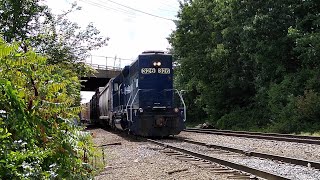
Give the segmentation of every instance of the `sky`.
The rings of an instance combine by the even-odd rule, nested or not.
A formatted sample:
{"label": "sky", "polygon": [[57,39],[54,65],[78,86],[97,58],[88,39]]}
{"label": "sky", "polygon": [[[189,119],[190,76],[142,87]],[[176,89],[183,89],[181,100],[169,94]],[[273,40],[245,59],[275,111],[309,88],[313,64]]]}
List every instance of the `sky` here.
{"label": "sky", "polygon": [[[167,50],[170,46],[166,38],[167,38],[176,27],[173,21],[176,17],[179,7],[178,0],[76,0],[77,4],[82,8],[80,11],[75,11],[68,15],[69,20],[77,23],[84,29],[91,21],[100,32],[102,36],[109,37],[110,39],[107,46],[91,52],[93,58],[88,58],[87,61],[94,64],[123,66],[129,64],[142,52],[146,50]],[[69,9],[75,0],[44,0],[44,3],[49,6],[54,14],[60,14]],[[93,94],[93,92],[81,92],[82,103],[88,102]],[[109,58],[107,62],[104,57],[115,57],[123,59],[121,65],[119,61],[114,62],[114,58]]]}

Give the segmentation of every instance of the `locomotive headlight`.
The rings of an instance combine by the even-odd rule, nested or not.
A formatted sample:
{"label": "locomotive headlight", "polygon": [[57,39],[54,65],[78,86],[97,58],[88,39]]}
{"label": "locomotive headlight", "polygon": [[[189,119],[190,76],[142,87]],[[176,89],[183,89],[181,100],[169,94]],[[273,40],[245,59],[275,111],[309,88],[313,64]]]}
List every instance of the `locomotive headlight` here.
{"label": "locomotive headlight", "polygon": [[179,108],[174,108],[174,112],[177,113],[179,112]]}
{"label": "locomotive headlight", "polygon": [[139,112],[142,113],[143,113],[143,108],[139,108]]}
{"label": "locomotive headlight", "polygon": [[161,66],[161,62],[153,62],[153,66],[159,66],[157,67]]}

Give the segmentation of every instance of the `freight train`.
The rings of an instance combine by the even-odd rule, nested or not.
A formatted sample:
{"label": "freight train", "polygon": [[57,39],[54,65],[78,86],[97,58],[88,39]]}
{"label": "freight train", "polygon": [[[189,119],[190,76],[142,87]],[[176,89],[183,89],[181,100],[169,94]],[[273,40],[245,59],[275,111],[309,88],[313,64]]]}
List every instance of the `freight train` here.
{"label": "freight train", "polygon": [[186,114],[186,107],[180,91],[173,89],[173,68],[172,55],[159,51],[145,51],[129,66],[125,66],[120,74],[111,80],[103,87],[98,88],[90,101],[90,120],[95,123],[126,131],[129,133],[142,136],[162,136],[177,135],[185,128]]}

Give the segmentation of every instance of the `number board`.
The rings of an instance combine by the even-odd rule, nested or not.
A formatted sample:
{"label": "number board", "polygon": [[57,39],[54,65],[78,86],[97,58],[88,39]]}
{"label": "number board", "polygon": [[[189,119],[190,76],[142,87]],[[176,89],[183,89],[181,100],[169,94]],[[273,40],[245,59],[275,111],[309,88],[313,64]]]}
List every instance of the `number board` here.
{"label": "number board", "polygon": [[158,73],[161,74],[170,74],[170,68],[158,68]]}
{"label": "number board", "polygon": [[156,73],[156,68],[142,68],[141,71],[142,74],[152,74]]}
{"label": "number board", "polygon": [[141,70],[141,74],[155,74],[156,72],[160,74],[170,74],[170,68],[158,68],[158,71],[156,71],[156,68],[142,68]]}

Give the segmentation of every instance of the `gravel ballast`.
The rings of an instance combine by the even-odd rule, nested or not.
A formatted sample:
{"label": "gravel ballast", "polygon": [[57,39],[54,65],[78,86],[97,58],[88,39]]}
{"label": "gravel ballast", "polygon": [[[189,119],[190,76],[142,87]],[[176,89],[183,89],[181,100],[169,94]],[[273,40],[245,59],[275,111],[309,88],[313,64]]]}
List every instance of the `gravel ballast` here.
{"label": "gravel ballast", "polygon": [[110,179],[114,180],[119,179],[133,180],[166,179],[179,179],[183,180],[188,179],[194,180],[222,179],[227,179],[227,175],[220,174],[216,174],[187,162],[182,161],[160,152],[163,148],[148,142],[142,142],[136,141],[132,138],[123,137],[119,135],[111,133],[102,129],[93,129],[88,131],[90,131],[94,138],[94,142],[97,146],[112,143],[121,143],[121,145],[110,145],[105,147],[106,164],[104,169],[94,178],[97,180]]}
{"label": "gravel ballast", "polygon": [[278,161],[274,161],[267,159],[263,159],[244,155],[235,153],[230,153],[226,154],[222,153],[217,153],[206,147],[182,142],[175,143],[174,141],[166,140],[164,141],[169,144],[174,146],[183,148],[213,157],[231,162],[232,162],[256,169],[257,169],[284,177],[295,180],[316,180],[320,179],[320,171],[316,169],[308,167],[295,165],[284,163]]}
{"label": "gravel ballast", "polygon": [[[104,169],[94,178],[98,180],[107,179],[172,179],[228,179],[226,174],[216,174],[208,169],[202,168],[189,162],[182,161],[172,156],[169,156],[162,152],[163,148],[149,142],[144,142],[136,140],[135,138],[113,133],[102,129],[94,129],[89,130],[94,138],[94,144],[99,145],[118,143],[118,145],[108,145],[104,148],[106,163]],[[319,161],[320,157],[320,146],[307,144],[256,139],[250,139],[238,137],[231,137],[218,135],[183,132],[177,136],[197,141],[240,149],[247,151],[255,151],[284,156],[315,161]],[[239,155],[232,156],[210,153],[206,147],[201,147],[194,145],[187,145],[183,143],[179,143],[175,146],[184,146],[191,150],[196,150],[202,153],[229,161],[238,163],[250,167],[256,168],[281,175],[293,179],[320,179],[320,171],[312,168],[299,166],[268,160],[264,160],[259,158],[238,156]]]}
{"label": "gravel ballast", "polygon": [[228,136],[210,134],[206,134],[187,132],[181,132],[178,137],[186,138],[197,141],[204,142],[209,144],[213,144],[230,147],[247,151],[255,151],[263,153],[271,154],[288,157],[320,162],[320,145],[306,144],[300,143],[279,141],[271,140],[267,140],[248,138]]}

